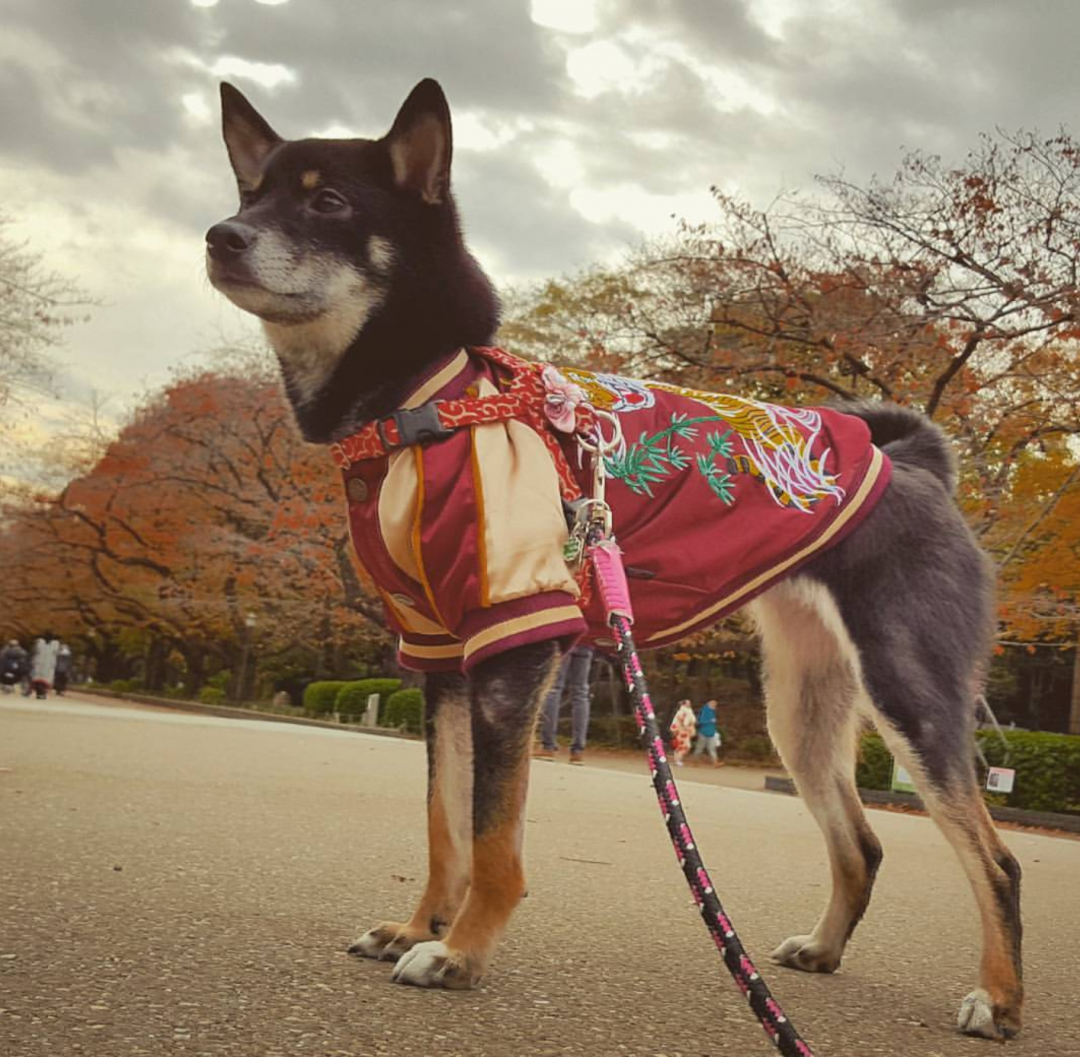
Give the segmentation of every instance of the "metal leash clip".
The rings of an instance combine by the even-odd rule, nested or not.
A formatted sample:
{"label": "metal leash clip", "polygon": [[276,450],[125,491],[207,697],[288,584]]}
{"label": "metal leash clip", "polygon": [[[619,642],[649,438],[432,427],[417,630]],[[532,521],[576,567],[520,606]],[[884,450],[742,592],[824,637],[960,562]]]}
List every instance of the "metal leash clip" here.
{"label": "metal leash clip", "polygon": [[[617,416],[605,410],[592,408],[596,421],[594,435],[578,433],[576,439],[581,449],[591,454],[593,471],[592,494],[584,508],[590,512],[589,523],[602,531],[605,538],[611,534],[611,511],[605,500],[606,490],[606,475],[605,456],[621,447],[623,443],[621,424]],[[605,438],[602,426],[605,422],[611,426],[611,434]]]}

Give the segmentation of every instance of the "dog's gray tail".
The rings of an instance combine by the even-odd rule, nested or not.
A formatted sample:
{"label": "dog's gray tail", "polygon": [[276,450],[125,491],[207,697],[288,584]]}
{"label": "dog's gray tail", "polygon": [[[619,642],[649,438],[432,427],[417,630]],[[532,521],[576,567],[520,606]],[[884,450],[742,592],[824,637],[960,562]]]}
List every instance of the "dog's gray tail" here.
{"label": "dog's gray tail", "polygon": [[896,462],[905,463],[931,472],[939,479],[950,494],[954,493],[957,482],[957,462],[950,443],[944,432],[921,413],[898,405],[865,401],[843,406],[842,410],[862,418],[870,428],[872,442]]}

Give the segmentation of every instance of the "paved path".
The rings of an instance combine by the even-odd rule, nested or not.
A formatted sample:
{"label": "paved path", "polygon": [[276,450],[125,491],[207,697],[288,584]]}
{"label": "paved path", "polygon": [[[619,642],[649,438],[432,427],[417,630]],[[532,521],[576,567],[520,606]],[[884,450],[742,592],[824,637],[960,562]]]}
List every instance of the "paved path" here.
{"label": "paved path", "polygon": [[[527,841],[531,887],[483,988],[469,993],[427,992],[390,985],[388,965],[353,960],[343,950],[361,930],[383,917],[405,915],[423,880],[423,749],[416,743],[338,732],[67,700],[42,703],[0,699],[0,1054],[9,1057],[368,1055],[502,1057],[588,1054],[592,1057],[753,1057],[773,1052],[729,982],[690,902],[644,777],[595,767],[534,764]],[[951,1027],[959,999],[972,985],[978,946],[974,906],[958,866],[931,823],[921,818],[877,812],[871,818],[887,849],[878,891],[840,974],[825,978],[766,968],[772,988],[821,1057],[950,1057],[1000,1053],[995,1045],[956,1036]],[[812,922],[826,893],[827,871],[819,836],[798,799],[696,783],[686,768],[683,799],[727,907],[763,969],[769,947]],[[1013,832],[1007,838],[1024,865],[1029,1004],[1028,1032],[1006,1050],[1010,1057],[1080,1057],[1080,842]]]}

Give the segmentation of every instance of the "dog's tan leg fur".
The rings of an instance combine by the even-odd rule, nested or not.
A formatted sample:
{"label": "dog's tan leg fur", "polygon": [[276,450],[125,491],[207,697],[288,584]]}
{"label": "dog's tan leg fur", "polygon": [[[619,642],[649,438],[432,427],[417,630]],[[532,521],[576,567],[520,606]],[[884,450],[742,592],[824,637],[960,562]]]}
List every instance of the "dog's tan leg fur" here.
{"label": "dog's tan leg fur", "polygon": [[525,893],[525,877],[522,855],[523,820],[528,780],[528,758],[513,782],[513,791],[505,806],[505,814],[494,820],[484,833],[477,836],[473,844],[473,881],[464,904],[445,940],[448,953],[440,982],[443,987],[466,988],[474,986],[483,975],[500,938],[514,910]]}
{"label": "dog's tan leg fur", "polygon": [[831,972],[838,968],[846,943],[869,903],[874,877],[881,858],[881,848],[866,819],[855,786],[855,757],[861,718],[856,707],[860,688],[858,657],[825,590],[804,580],[792,580],[775,588],[756,601],[752,611],[761,631],[769,733],[802,797],[825,836],[832,874],[832,897],[811,933],[788,938],[772,955],[783,964],[806,971]]}
{"label": "dog's tan leg fur", "polygon": [[473,820],[471,884],[466,899],[444,940],[420,943],[400,960],[394,974],[395,981],[429,987],[464,988],[474,987],[484,974],[507,923],[526,890],[522,851],[531,744],[536,717],[559,664],[559,648],[554,642],[522,647],[514,656],[491,662],[475,674],[472,701],[472,727],[474,754]]}
{"label": "dog's tan leg fur", "polygon": [[473,762],[470,708],[466,685],[462,683],[433,697],[428,721],[435,726],[428,736],[429,758],[428,837],[429,864],[426,888],[411,918],[406,922],[383,922],[360,938],[350,949],[354,953],[382,959],[396,959],[418,943],[434,940],[444,935],[455,918],[468,890],[472,866],[472,776]]}
{"label": "dog's tan leg fur", "polygon": [[879,719],[877,724],[888,746],[909,773],[926,807],[959,858],[972,887],[980,915],[983,942],[980,969],[980,987],[965,998],[958,1019],[960,1028],[969,1033],[995,1038],[1017,1034],[1021,1029],[1023,997],[1021,958],[1022,932],[1019,901],[1019,866],[997,832],[970,768],[945,789],[930,779],[908,740],[894,727]]}

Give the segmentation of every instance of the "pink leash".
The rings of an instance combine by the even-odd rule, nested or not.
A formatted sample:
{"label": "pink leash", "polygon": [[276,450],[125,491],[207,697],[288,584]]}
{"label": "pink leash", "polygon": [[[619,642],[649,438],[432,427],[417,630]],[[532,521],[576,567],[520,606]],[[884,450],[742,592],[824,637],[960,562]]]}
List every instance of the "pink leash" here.
{"label": "pink leash", "polygon": [[632,699],[640,735],[646,745],[654,789],[678,859],[704,921],[730,973],[747,1000],[766,1033],[784,1057],[813,1057],[812,1051],[787,1018],[752,963],[721,904],[699,854],[681,805],[630,628],[633,618],[625,570],[615,540],[594,524],[586,548],[610,625],[614,629],[626,685]]}

